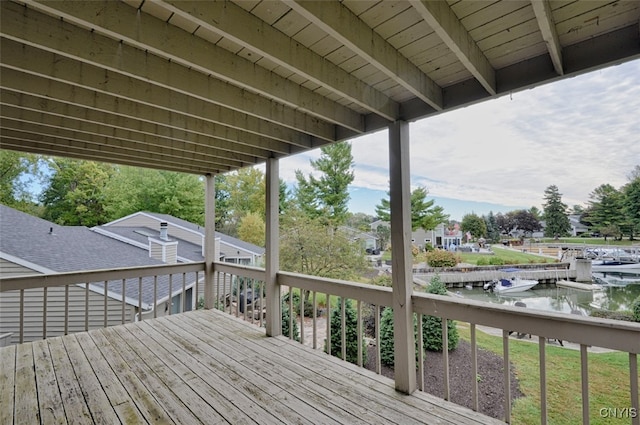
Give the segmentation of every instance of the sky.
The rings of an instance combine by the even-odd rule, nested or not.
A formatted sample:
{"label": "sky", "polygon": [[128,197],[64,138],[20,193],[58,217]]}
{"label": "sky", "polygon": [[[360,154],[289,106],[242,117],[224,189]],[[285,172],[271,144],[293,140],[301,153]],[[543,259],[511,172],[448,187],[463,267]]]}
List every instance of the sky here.
{"label": "sky", "polygon": [[[488,101],[410,123],[411,189],[421,185],[429,190],[428,199],[433,199],[452,219],[461,220],[465,214],[474,213],[480,215],[537,207],[542,211],[545,189],[551,185],[557,186],[565,204],[586,206],[594,189],[603,184],[610,184],[618,189],[629,181],[628,177],[636,165],[640,165],[640,59],[523,91],[511,93]],[[387,130],[350,140],[355,164],[354,169],[355,178],[350,187],[350,211],[375,215],[375,207],[386,195],[389,179]],[[280,160],[280,177],[290,185],[295,183],[295,170],[300,169],[306,174],[314,172],[309,161],[320,156],[319,149]]]}

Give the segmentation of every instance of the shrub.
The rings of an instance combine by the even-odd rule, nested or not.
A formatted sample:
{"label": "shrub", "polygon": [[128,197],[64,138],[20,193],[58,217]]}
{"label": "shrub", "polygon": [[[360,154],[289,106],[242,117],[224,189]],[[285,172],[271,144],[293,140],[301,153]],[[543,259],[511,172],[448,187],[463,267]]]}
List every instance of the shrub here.
{"label": "shrub", "polygon": [[502,259],[501,258],[492,256],[492,257],[489,258],[489,264],[492,265],[504,265],[505,263],[506,262]]}
{"label": "shrub", "polygon": [[[393,310],[390,308],[385,308],[380,322],[380,347],[381,363],[390,367],[394,366],[394,338]],[[442,351],[443,347],[442,328],[442,319],[438,317],[424,315],[422,319],[423,327],[423,349],[431,351]],[[451,320],[447,320],[448,344],[448,351],[454,350],[457,346],[459,341],[459,337],[455,321]],[[442,295],[448,294],[446,288],[437,275],[431,281],[425,292]],[[419,354],[417,343],[417,315],[414,315],[414,333],[416,340],[416,360]]]}
{"label": "shrub", "polygon": [[[289,303],[289,294],[292,293],[293,301],[293,309],[298,315],[300,312],[300,290],[294,290],[289,292],[283,296],[283,302]],[[303,291],[304,301],[304,313],[303,311],[305,317],[312,317],[313,313],[313,306],[311,301],[308,297],[309,291]]]}
{"label": "shrub", "polygon": [[634,301],[631,306],[631,310],[633,319],[636,322],[640,322],[640,296],[638,296]]}
{"label": "shrub", "polygon": [[390,287],[392,286],[392,278],[390,274],[382,274],[384,275],[379,275],[372,278],[370,283],[373,285],[379,286]]}
{"label": "shrub", "polygon": [[[357,325],[357,312],[350,299],[345,299],[345,321],[346,333],[345,337],[346,349],[346,361],[357,364],[358,358],[358,343],[362,345],[363,364],[366,363],[366,349],[364,337],[358,342]],[[342,302],[341,298],[337,309],[332,309],[331,320],[331,355],[342,358]],[[326,341],[325,343],[325,352],[326,350]]]}
{"label": "shrub", "polygon": [[288,299],[285,301],[286,296],[282,298],[281,306],[282,312],[282,335],[286,337],[292,338],[297,341],[300,341],[299,331],[299,327],[297,321],[297,315],[294,310],[292,317],[292,321],[291,332],[290,334],[289,321],[291,316],[290,315]]}
{"label": "shrub", "polygon": [[455,254],[448,251],[440,250],[435,250],[425,253],[426,260],[430,267],[453,267],[459,262],[459,258]]}
{"label": "shrub", "polygon": [[485,266],[490,264],[488,259],[485,257],[480,257],[482,258],[478,258],[476,262],[476,265],[481,266]]}
{"label": "shrub", "polygon": [[[434,351],[443,351],[442,323],[442,319],[438,317],[425,315],[423,318],[423,342],[425,350]],[[455,321],[447,319],[448,351],[454,350],[457,346],[459,341],[459,337]],[[426,292],[431,294],[446,295],[447,291],[446,286],[441,281],[439,276],[434,276],[427,287]]]}

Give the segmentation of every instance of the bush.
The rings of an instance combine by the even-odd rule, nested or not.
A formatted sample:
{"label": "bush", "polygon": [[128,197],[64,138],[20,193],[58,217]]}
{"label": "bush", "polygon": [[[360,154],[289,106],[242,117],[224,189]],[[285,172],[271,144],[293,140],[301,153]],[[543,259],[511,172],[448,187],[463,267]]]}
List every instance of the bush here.
{"label": "bush", "polygon": [[[293,301],[293,309],[298,315],[300,312],[300,290],[294,290],[289,292],[283,296],[283,302],[289,303],[289,294],[292,293]],[[305,317],[313,317],[313,306],[311,301],[308,297],[309,291],[303,291],[304,297],[304,313],[303,311]]]}
{"label": "bush", "polygon": [[[425,315],[423,318],[423,342],[425,350],[434,351],[443,351],[442,323],[442,319],[438,317]],[[459,337],[455,321],[448,319],[447,322],[448,346],[449,351],[454,350],[457,346],[459,341]],[[427,287],[426,292],[431,294],[446,295],[447,291],[446,286],[442,282],[438,276],[434,276]]]}
{"label": "bush", "polygon": [[640,296],[638,296],[634,301],[631,306],[631,310],[633,319],[636,322],[640,322]]}
{"label": "bush", "polygon": [[489,264],[492,265],[504,265],[505,263],[506,262],[502,259],[501,258],[492,256],[492,257],[489,258]]}
{"label": "bush", "polygon": [[[358,358],[358,345],[357,322],[357,312],[350,299],[345,299],[345,321],[346,333],[345,337],[346,349],[346,361],[357,364]],[[342,300],[339,299],[338,309],[332,309],[331,320],[331,355],[342,358]],[[359,342],[362,348],[363,364],[366,363],[366,347],[364,337]],[[326,350],[326,341],[325,343],[325,352]]]}
{"label": "bush", "polygon": [[297,314],[293,311],[291,333],[290,332],[289,324],[290,316],[289,306],[288,299],[285,301],[286,296],[282,298],[281,306],[282,312],[282,335],[286,337],[292,338],[297,341],[300,341],[299,331],[299,327],[297,321]]}
{"label": "bush", "polygon": [[[390,308],[385,308],[380,322],[380,352],[382,364],[390,367],[394,367],[394,335],[393,310]],[[442,319],[438,317],[424,315],[422,319],[423,327],[423,349],[431,351],[442,351],[443,347],[442,328]],[[448,351],[454,350],[457,346],[459,341],[459,336],[455,321],[451,320],[447,320],[448,344]],[[445,286],[437,275],[431,281],[426,291],[433,294],[446,295],[447,291]],[[416,361],[419,354],[417,343],[417,315],[414,315],[414,333],[416,340]]]}
{"label": "bush", "polygon": [[425,253],[426,261],[430,267],[453,267],[459,262],[459,258],[455,254],[448,251],[442,250],[435,250]]}
{"label": "bush", "polygon": [[476,262],[476,265],[480,266],[484,266],[489,265],[489,259],[485,257],[480,257],[482,258],[478,258]]}
{"label": "bush", "polygon": [[372,278],[370,282],[370,284],[377,286],[391,287],[392,285],[392,278],[390,274],[382,274],[384,275],[379,275]]}

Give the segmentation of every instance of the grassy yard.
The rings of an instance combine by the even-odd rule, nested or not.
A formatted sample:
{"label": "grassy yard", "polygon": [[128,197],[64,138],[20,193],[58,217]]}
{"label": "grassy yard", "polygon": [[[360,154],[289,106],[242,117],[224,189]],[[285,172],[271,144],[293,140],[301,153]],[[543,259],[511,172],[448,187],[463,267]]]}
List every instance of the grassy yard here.
{"label": "grassy yard", "polygon": [[[571,425],[582,422],[580,352],[576,350],[547,346],[547,383],[548,423],[559,425]],[[630,408],[629,379],[629,367],[628,354],[617,352],[589,354],[590,410],[591,424],[628,424],[632,421],[628,418],[601,417],[600,409],[609,408]],[[520,389],[526,396],[515,401],[512,410],[512,424],[540,424],[539,350],[537,344],[523,341],[510,340],[510,359],[518,376]],[[477,332],[478,346],[496,353],[502,356],[502,338]],[[470,340],[468,324],[459,323],[459,332],[461,337]]]}
{"label": "grassy yard", "polygon": [[593,245],[604,246],[608,245],[615,246],[625,246],[640,245],[640,240],[629,241],[629,238],[623,238],[623,240],[618,241],[608,237],[606,242],[603,238],[586,238],[574,237],[572,238],[561,238],[557,239],[549,238],[543,238],[539,242],[551,245],[556,244],[576,244]]}

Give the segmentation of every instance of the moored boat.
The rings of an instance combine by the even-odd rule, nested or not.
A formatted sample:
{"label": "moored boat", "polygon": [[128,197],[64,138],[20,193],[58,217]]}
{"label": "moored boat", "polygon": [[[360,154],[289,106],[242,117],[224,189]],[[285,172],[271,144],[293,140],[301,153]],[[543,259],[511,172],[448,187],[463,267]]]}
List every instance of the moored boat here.
{"label": "moored boat", "polygon": [[504,294],[508,294],[522,292],[532,289],[538,282],[537,280],[523,279],[519,277],[507,278],[495,279],[483,285],[484,289],[495,293]]}

